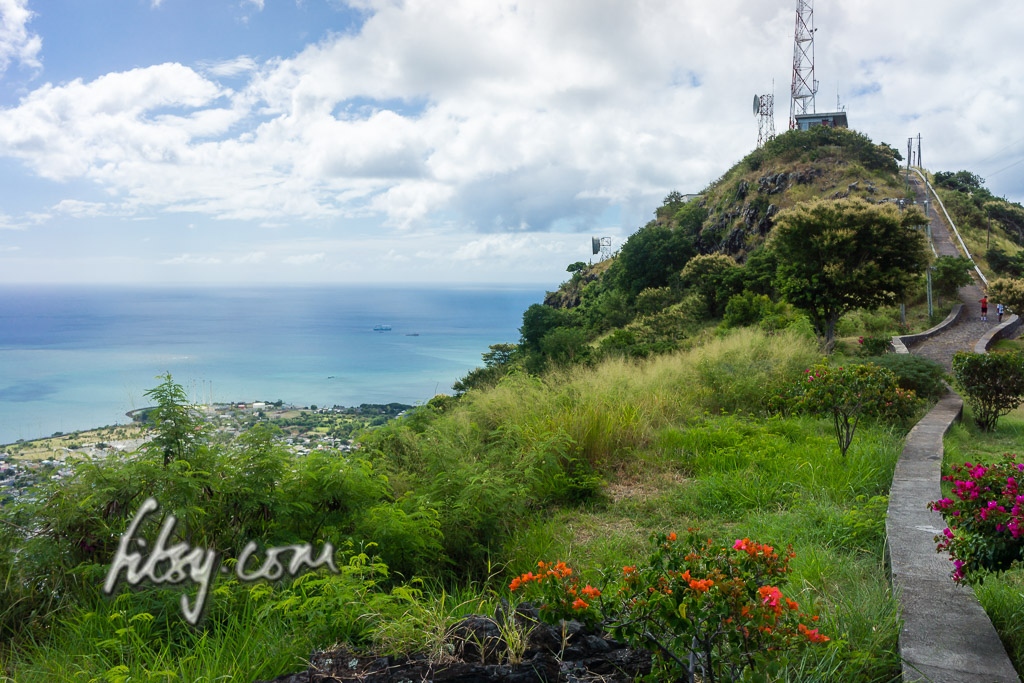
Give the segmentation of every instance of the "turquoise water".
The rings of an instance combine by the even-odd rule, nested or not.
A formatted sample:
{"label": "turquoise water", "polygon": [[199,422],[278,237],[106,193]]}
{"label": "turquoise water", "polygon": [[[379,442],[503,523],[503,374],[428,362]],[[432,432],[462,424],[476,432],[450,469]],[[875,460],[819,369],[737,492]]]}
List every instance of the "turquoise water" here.
{"label": "turquoise water", "polygon": [[[352,405],[395,401],[416,404],[449,390],[452,383],[481,362],[480,356],[490,344],[517,341],[524,309],[544,298],[541,288],[406,287],[352,286],[160,289],[65,286],[27,287],[0,286],[0,444],[126,421],[125,412],[149,405],[143,393],[157,384],[156,375],[169,371],[197,399],[212,393],[214,402],[276,400],[302,405]],[[391,331],[373,331],[377,324],[390,325]]]}

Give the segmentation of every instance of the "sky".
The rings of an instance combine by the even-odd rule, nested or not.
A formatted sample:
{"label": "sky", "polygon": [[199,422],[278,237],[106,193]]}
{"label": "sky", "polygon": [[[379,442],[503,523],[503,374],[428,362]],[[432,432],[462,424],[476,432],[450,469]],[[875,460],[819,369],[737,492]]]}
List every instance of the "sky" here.
{"label": "sky", "polygon": [[[699,192],[755,147],[759,128],[751,106],[753,95],[775,93],[775,131],[787,130],[796,2],[790,0],[37,0],[0,0],[0,283],[537,283],[552,288],[567,277],[565,265],[590,258],[590,236],[611,236],[614,248],[650,219],[669,191]],[[1024,15],[1017,0],[859,0],[855,3],[819,0],[814,9],[817,112],[846,108],[851,128],[906,152],[907,138],[920,134],[923,164],[932,171],[968,169],[982,176],[994,194],[1024,201]]]}

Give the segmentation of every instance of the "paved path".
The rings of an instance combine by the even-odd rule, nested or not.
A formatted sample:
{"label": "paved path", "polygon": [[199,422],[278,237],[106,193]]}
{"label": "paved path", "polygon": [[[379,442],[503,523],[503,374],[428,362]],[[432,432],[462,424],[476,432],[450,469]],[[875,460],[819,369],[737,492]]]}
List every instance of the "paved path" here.
{"label": "paved path", "polygon": [[[940,363],[946,368],[947,372],[951,370],[951,360],[954,353],[960,350],[973,351],[975,343],[989,330],[997,325],[994,305],[989,309],[988,322],[980,321],[980,301],[982,297],[982,288],[975,282],[960,289],[958,299],[967,305],[965,312],[955,324],[935,337],[920,342],[911,348],[911,353],[929,358]],[[962,256],[954,243],[954,239],[932,196],[928,198],[931,204],[929,212],[933,245],[939,256]],[[911,175],[911,186],[918,204],[921,207],[926,197],[924,183],[915,175]]]}
{"label": "paved path", "polygon": [[951,565],[947,557],[936,552],[934,537],[946,527],[941,514],[927,509],[926,503],[940,497],[940,472],[943,450],[943,436],[953,421],[960,416],[962,401],[951,391],[915,426],[907,438],[895,471],[886,522],[887,540],[894,589],[898,595],[903,623],[899,639],[904,681],[933,681],[937,683],[1015,682],[1019,680],[994,628],[971,588],[955,584],[950,577]]}
{"label": "paved path", "polygon": [[[927,509],[928,502],[939,498],[944,434],[962,412],[962,399],[951,391],[911,430],[897,464],[890,493],[886,527],[893,586],[898,596],[903,623],[899,639],[904,681],[964,682],[985,681],[1020,681],[989,619],[970,588],[956,585],[950,577],[951,565],[947,558],[936,553],[934,537],[946,526],[940,514]],[[911,346],[910,352],[938,361],[949,371],[953,354],[959,350],[973,351],[978,340],[996,324],[994,310],[988,322],[979,321],[981,289],[976,283],[960,289],[959,298],[967,307],[956,323],[932,337]],[[930,220],[934,245],[938,255],[958,255],[945,222],[932,207]],[[919,205],[924,201],[924,185],[915,175],[913,185]]]}

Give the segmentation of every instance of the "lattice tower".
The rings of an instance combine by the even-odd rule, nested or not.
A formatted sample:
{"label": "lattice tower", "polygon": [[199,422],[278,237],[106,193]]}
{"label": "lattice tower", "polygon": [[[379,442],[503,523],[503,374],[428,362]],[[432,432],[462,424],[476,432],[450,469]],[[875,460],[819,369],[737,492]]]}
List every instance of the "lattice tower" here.
{"label": "lattice tower", "polygon": [[814,47],[813,0],[797,0],[794,42],[794,50],[789,129],[796,128],[796,115],[808,113],[808,103],[812,114],[815,110],[814,99],[818,84],[814,77]]}
{"label": "lattice tower", "polygon": [[759,96],[758,119],[759,133],[757,146],[760,148],[768,141],[775,137],[774,118],[774,94]]}

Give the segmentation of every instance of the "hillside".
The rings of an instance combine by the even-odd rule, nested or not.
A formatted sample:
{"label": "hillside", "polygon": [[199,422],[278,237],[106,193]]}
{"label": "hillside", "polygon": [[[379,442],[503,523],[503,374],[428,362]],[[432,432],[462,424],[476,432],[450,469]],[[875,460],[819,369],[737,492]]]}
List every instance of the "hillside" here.
{"label": "hillside", "polygon": [[[774,332],[791,326],[810,334],[823,330],[822,316],[794,308],[779,289],[778,260],[774,251],[762,248],[775,229],[779,213],[818,200],[863,198],[862,206],[892,206],[912,197],[897,166],[901,158],[896,149],[851,130],[819,127],[808,131],[788,131],[747,155],[690,201],[673,191],[655,211],[655,218],[632,235],[613,257],[594,264],[574,263],[567,270],[573,275],[543,301],[525,311],[521,342],[515,352],[464,379],[456,388],[459,392],[491,385],[511,367],[520,366],[533,373],[552,366],[595,362],[610,356],[642,357],[691,347],[695,340],[715,329],[751,325]],[[890,335],[905,327],[924,329],[933,322],[924,306],[924,277],[896,288],[884,302],[864,303],[864,311],[844,311],[845,321],[836,329],[841,336]],[[910,310],[904,318],[895,305],[902,301]],[[923,263],[912,268],[913,273],[923,272]],[[831,343],[832,319],[827,334]]]}
{"label": "hillside", "polygon": [[[778,212],[809,200],[860,197],[872,203],[896,202],[909,197],[897,163],[902,159],[898,151],[885,143],[875,144],[862,134],[850,130],[819,127],[809,131],[788,131],[746,156],[687,203],[678,192],[670,193],[662,206],[655,211],[656,218],[646,226],[665,226],[693,239],[697,254],[724,253],[743,263],[748,255],[762,245],[774,226],[774,219]],[[570,308],[580,304],[582,287],[602,277],[612,264],[606,261],[595,264],[548,295],[545,304],[560,308]]]}

